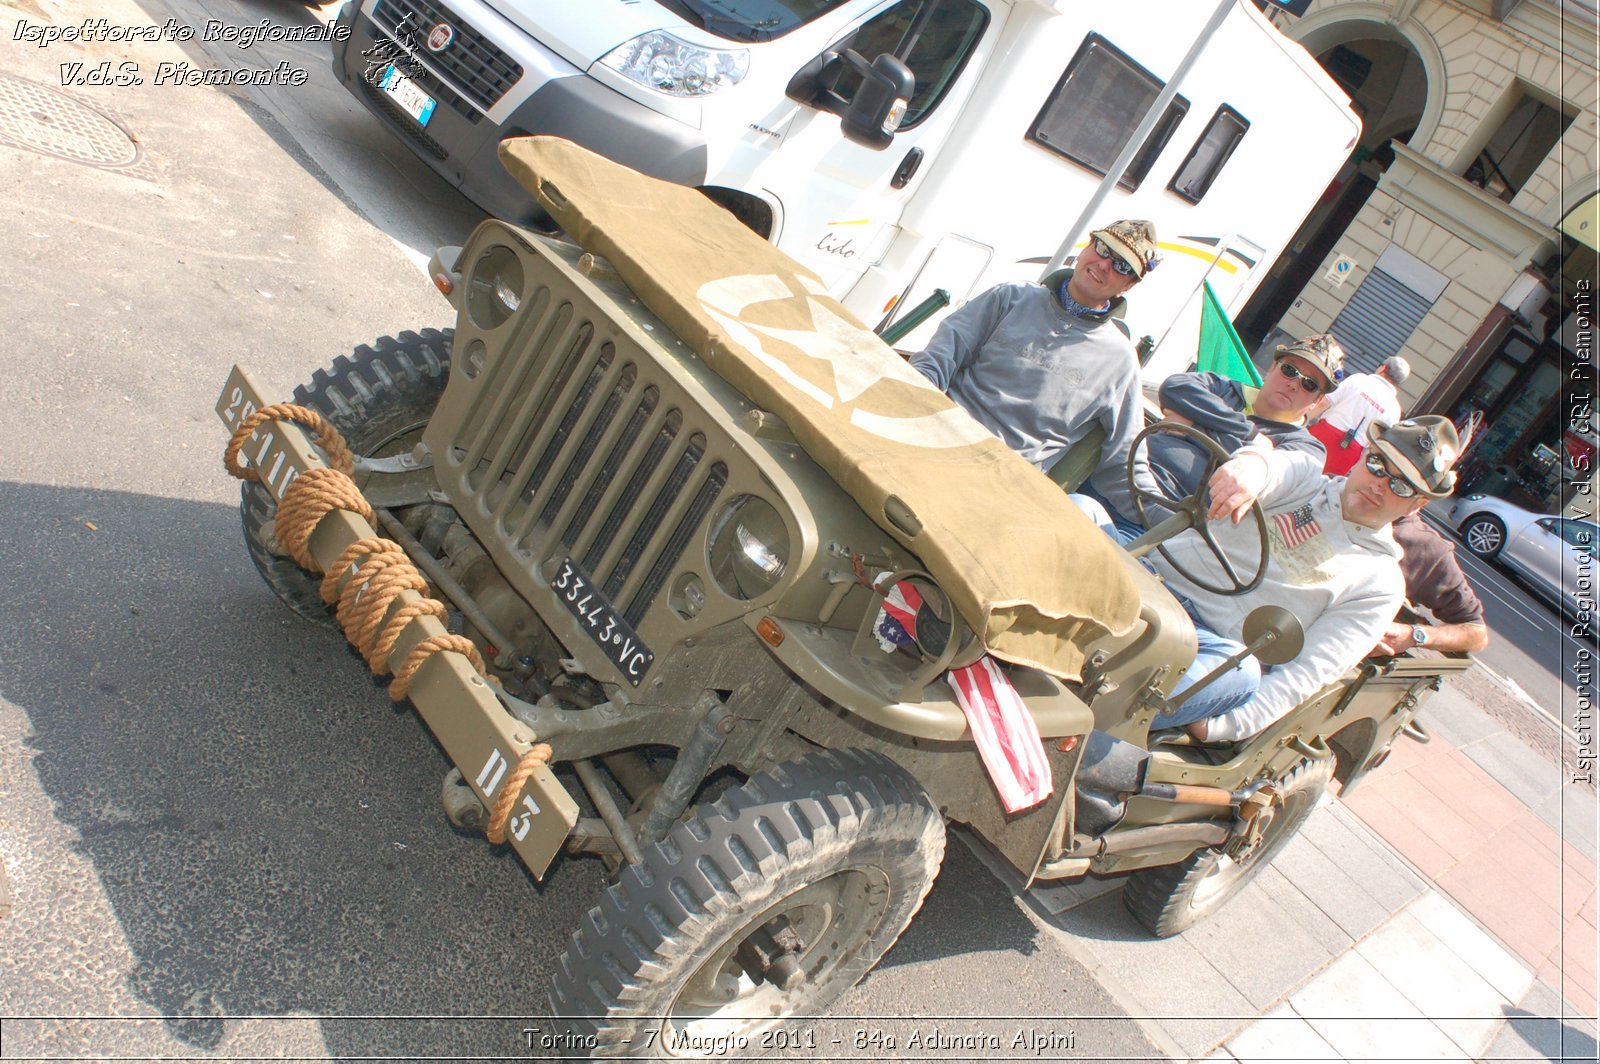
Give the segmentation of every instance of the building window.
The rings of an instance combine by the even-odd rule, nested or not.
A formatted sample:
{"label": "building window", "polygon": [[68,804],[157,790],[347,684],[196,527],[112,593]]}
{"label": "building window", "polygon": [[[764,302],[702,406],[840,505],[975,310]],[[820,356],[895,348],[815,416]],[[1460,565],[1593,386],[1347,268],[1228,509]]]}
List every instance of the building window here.
{"label": "building window", "polygon": [[[1028,139],[1104,177],[1165,84],[1097,33],[1088,35],[1028,131]],[[1176,95],[1117,184],[1131,192],[1144,179],[1189,109],[1189,100]]]}
{"label": "building window", "polygon": [[1380,257],[1328,329],[1346,350],[1345,373],[1372,372],[1387,358],[1400,353],[1411,335],[1448,285],[1448,278],[1398,246],[1391,245]]}
{"label": "building window", "polygon": [[1479,151],[1468,163],[1462,173],[1463,179],[1503,201],[1511,201],[1556,145],[1574,117],[1519,90],[1513,90],[1509,111]]}
{"label": "building window", "polygon": [[1192,203],[1198,203],[1227,162],[1249,128],[1249,122],[1231,106],[1224,104],[1218,110],[1202,135],[1192,148],[1167,188]]}

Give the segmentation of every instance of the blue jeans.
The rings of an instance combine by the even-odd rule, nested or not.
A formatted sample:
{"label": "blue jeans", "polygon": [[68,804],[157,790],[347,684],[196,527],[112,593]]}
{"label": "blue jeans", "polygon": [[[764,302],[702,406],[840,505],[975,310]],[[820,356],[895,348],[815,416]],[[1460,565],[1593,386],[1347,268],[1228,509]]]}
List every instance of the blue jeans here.
{"label": "blue jeans", "polygon": [[[1193,698],[1179,706],[1171,715],[1159,716],[1152,722],[1152,729],[1177,727],[1225,713],[1247,702],[1254,696],[1261,682],[1261,668],[1258,660],[1252,656],[1245,658]],[[1195,624],[1198,645],[1196,658],[1178,681],[1173,692],[1174,697],[1192,686],[1231,656],[1244,649],[1244,644],[1222,636],[1206,626],[1197,615],[1193,603],[1183,596],[1173,593]],[[1081,494],[1073,494],[1068,497],[1109,536],[1120,544],[1125,545],[1145,531],[1132,523],[1114,520],[1105,506],[1095,498]]]}

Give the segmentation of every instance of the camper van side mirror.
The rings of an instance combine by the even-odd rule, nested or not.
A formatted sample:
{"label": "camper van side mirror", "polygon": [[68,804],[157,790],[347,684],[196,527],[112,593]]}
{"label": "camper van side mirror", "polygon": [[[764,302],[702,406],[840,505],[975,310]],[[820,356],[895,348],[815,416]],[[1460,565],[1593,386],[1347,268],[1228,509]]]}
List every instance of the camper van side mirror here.
{"label": "camper van side mirror", "polygon": [[881,54],[869,64],[857,52],[845,51],[844,58],[861,76],[862,80],[841,120],[843,134],[851,141],[875,149],[884,149],[893,141],[895,133],[904,117],[915,86],[914,75],[903,61],[890,54]]}

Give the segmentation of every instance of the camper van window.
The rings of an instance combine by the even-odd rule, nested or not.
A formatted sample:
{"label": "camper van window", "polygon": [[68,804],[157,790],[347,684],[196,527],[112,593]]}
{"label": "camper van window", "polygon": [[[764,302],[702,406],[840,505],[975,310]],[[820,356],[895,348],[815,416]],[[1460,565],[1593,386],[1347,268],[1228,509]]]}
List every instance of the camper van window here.
{"label": "camper van window", "polygon": [[[1028,131],[1029,139],[1100,175],[1105,175],[1165,84],[1097,33],[1088,35]],[[1117,184],[1130,192],[1141,183],[1189,110],[1189,100],[1176,95]]]}
{"label": "camper van window", "polygon": [[1237,111],[1224,103],[1219,109],[1180,167],[1168,188],[1192,203],[1199,203],[1244,136],[1250,123]]}
{"label": "camper van window", "polygon": [[[915,77],[915,88],[900,129],[912,128],[931,113],[957,79],[990,21],[987,7],[972,0],[905,0],[869,20],[856,33],[833,46],[833,50],[853,49],[869,61],[888,52],[904,60]],[[850,100],[860,84],[860,76],[851,70],[845,70],[835,91],[840,99]],[[919,16],[926,12],[920,31],[915,32]]]}
{"label": "camper van window", "polygon": [[756,3],[728,3],[723,0],[661,0],[662,5],[709,32],[732,40],[754,42],[773,40],[843,5],[848,0],[762,0]]}

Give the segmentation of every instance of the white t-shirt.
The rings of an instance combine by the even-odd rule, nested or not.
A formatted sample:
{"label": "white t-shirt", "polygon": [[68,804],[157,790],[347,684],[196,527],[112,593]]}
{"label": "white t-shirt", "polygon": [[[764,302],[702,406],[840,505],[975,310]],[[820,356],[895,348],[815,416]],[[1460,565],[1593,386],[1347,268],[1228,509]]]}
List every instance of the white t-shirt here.
{"label": "white t-shirt", "polygon": [[1397,390],[1386,378],[1373,374],[1358,373],[1346,377],[1332,394],[1329,406],[1320,420],[1347,434],[1354,433],[1355,442],[1364,444],[1367,425],[1373,421],[1386,426],[1400,420],[1401,411]]}

